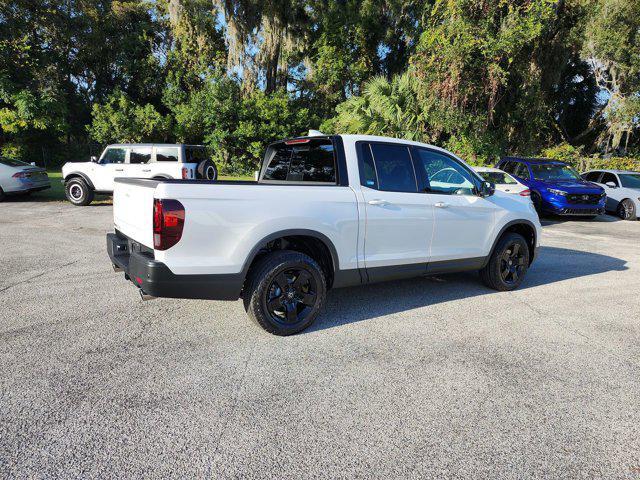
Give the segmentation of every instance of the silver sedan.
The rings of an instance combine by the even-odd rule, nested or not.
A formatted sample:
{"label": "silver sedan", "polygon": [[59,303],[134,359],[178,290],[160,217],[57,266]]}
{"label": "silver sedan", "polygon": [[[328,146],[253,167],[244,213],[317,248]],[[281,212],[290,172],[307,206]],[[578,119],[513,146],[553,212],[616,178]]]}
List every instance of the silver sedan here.
{"label": "silver sedan", "polygon": [[19,194],[25,194],[50,188],[50,180],[45,169],[36,166],[22,161],[0,156],[0,201],[4,200],[6,195]]}

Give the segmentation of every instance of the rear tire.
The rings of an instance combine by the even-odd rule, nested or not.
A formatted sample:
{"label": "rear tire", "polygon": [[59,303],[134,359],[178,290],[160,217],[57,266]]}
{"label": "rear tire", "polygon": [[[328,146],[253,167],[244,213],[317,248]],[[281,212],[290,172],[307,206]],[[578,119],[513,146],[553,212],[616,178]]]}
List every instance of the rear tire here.
{"label": "rear tire", "polygon": [[516,233],[507,233],[500,238],[490,258],[488,263],[479,273],[484,284],[493,289],[499,291],[510,291],[519,287],[523,280],[529,266],[530,253],[528,245],[524,237]]}
{"label": "rear tire", "polygon": [[6,196],[3,190],[2,189],[1,187],[0,189],[0,202],[2,202],[5,198]]}
{"label": "rear tire", "polygon": [[637,220],[637,214],[634,202],[629,199],[625,199],[619,203],[616,212],[618,217],[624,220]]}
{"label": "rear tire", "polygon": [[203,160],[197,167],[197,176],[199,179],[203,179],[212,181],[217,179],[218,175],[217,167],[215,165],[211,160]]}
{"label": "rear tire", "polygon": [[266,331],[273,334],[283,336],[295,334],[309,327],[316,319],[326,299],[326,280],[321,268],[311,257],[296,251],[283,250],[270,253],[258,261],[250,270],[243,295],[245,308],[249,316]]}
{"label": "rear tire", "polygon": [[87,206],[94,200],[94,191],[88,185],[85,180],[79,177],[75,177],[65,183],[65,193],[67,198],[73,205],[80,206]]}

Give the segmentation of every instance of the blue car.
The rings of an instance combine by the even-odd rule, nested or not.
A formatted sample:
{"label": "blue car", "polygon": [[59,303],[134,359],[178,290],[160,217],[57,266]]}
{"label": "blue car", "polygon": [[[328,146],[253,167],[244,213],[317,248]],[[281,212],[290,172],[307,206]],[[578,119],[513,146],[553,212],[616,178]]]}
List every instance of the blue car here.
{"label": "blue car", "polygon": [[514,176],[530,189],[533,203],[540,214],[594,217],[605,212],[606,195],[603,188],[591,182],[585,180],[566,163],[548,159],[507,157],[500,160],[496,166],[502,170]]}

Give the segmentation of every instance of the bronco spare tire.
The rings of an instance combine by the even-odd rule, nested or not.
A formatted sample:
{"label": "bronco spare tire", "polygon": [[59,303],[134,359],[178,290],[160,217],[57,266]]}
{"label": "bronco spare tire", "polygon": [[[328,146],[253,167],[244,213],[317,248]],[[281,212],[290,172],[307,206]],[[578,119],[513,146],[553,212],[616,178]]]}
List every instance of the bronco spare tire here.
{"label": "bronco spare tire", "polygon": [[218,172],[216,167],[214,163],[210,160],[204,160],[198,164],[197,169],[197,178],[200,179],[212,180],[216,180],[218,176]]}

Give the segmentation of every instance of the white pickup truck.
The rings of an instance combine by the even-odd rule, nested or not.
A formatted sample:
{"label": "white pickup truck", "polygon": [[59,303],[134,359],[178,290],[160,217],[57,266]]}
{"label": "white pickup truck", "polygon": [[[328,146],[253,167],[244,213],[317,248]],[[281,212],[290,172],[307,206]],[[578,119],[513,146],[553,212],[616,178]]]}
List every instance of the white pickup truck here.
{"label": "white pickup truck", "polygon": [[114,187],[114,179],[119,178],[187,179],[202,179],[213,180],[217,179],[217,168],[210,158],[205,147],[201,145],[169,144],[115,144],[107,146],[100,157],[92,157],[90,162],[68,162],[62,168],[63,179],[67,199],[76,206],[85,206],[91,203],[95,194],[112,194]]}
{"label": "white pickup truck", "polygon": [[[420,143],[381,137],[343,135],[302,137],[269,145],[256,182],[163,181],[132,179],[116,179],[114,197],[115,232],[107,235],[107,250],[115,269],[120,271],[140,289],[142,296],[230,300],[242,299],[249,315],[269,332],[280,335],[294,334],[311,325],[321,309],[328,289],[438,273],[478,270],[487,286],[502,291],[517,289],[534,258],[541,233],[539,218],[529,198],[497,192],[460,159],[443,149]],[[435,180],[442,169],[456,169],[455,183]]]}

